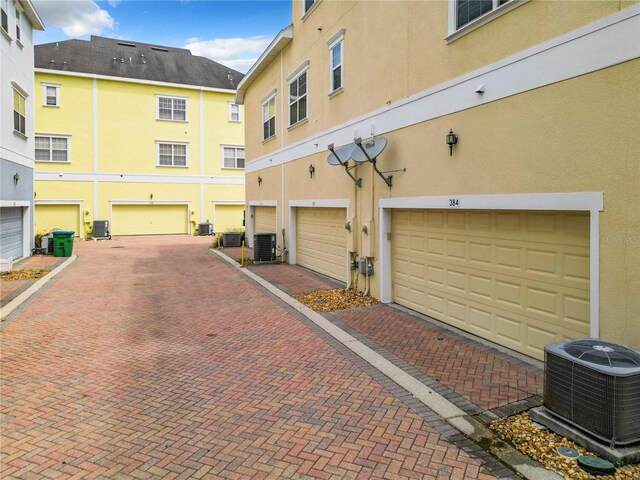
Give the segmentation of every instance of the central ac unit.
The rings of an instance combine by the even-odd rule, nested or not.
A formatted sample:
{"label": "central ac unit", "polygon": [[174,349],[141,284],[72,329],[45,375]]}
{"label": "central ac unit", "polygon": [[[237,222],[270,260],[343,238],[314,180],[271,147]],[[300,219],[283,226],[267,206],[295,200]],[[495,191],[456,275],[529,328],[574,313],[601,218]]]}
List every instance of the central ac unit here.
{"label": "central ac unit", "polygon": [[41,238],[41,246],[42,250],[45,255],[53,255],[53,237],[50,233],[49,235],[43,235]]}
{"label": "central ac unit", "polygon": [[213,235],[214,231],[213,230],[213,225],[210,223],[200,223],[199,226],[198,234],[201,235]]}
{"label": "central ac unit", "polygon": [[93,230],[92,237],[95,239],[110,239],[111,237],[109,226],[109,221],[105,220],[94,220],[93,225]]}
{"label": "central ac unit", "polygon": [[276,258],[276,233],[256,233],[254,236],[254,244],[253,248],[254,252],[254,261],[274,261]]}
{"label": "central ac unit", "polygon": [[594,339],[585,339],[546,345],[545,350],[545,363],[543,405],[551,413],[592,435],[613,445],[627,445],[640,440],[640,354],[626,347]]}

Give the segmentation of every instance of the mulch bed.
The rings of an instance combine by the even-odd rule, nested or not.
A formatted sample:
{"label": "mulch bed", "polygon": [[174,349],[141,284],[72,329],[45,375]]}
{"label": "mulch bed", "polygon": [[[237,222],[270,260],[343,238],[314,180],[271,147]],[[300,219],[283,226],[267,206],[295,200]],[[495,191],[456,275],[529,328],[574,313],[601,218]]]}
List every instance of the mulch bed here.
{"label": "mulch bed", "polygon": [[353,290],[343,289],[331,289],[293,295],[294,298],[315,311],[320,312],[329,312],[348,308],[366,306],[378,304],[380,302],[373,297],[365,296],[361,293]]}
{"label": "mulch bed", "polygon": [[525,413],[492,422],[490,428],[498,433],[505,439],[511,442],[518,450],[541,463],[547,468],[556,472],[568,480],[587,480],[594,478],[601,480],[640,480],[640,464],[629,465],[617,469],[615,475],[593,477],[581,469],[576,460],[566,458],[560,455],[556,451],[558,447],[569,447],[575,449],[582,455],[593,456],[593,454],[564,437],[558,435],[548,430],[543,430],[536,426],[527,413]]}
{"label": "mulch bed", "polygon": [[48,269],[29,269],[27,270],[19,270],[11,272],[0,274],[0,281],[24,280],[39,279],[51,271]]}

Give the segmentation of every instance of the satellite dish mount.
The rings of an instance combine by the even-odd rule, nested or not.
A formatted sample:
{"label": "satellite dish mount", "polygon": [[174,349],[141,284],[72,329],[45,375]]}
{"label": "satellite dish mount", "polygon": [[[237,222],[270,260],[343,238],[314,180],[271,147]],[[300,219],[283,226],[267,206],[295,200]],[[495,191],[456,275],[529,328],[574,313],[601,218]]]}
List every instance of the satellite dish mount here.
{"label": "satellite dish mount", "polygon": [[[354,182],[358,188],[362,188],[362,178],[356,178],[350,171],[358,167],[357,162],[354,166],[349,166],[348,163],[354,150],[355,150],[354,145],[347,145],[336,150],[334,148],[334,143],[328,145],[327,149],[331,152],[327,159],[328,163],[331,165],[340,165],[344,167],[347,174]],[[340,158],[344,158],[344,161]]]}

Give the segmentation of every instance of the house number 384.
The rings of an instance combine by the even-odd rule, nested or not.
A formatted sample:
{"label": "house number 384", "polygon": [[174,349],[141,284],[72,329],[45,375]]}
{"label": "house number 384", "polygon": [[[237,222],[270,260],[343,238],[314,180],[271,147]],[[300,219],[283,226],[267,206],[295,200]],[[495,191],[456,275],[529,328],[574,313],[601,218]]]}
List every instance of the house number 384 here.
{"label": "house number 384", "polygon": [[449,198],[449,207],[460,207],[460,199],[458,198]]}

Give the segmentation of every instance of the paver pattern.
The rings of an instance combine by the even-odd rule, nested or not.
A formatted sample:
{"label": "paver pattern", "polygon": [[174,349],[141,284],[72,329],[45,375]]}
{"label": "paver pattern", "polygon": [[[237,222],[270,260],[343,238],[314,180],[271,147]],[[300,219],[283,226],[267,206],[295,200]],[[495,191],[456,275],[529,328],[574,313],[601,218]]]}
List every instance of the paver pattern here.
{"label": "paver pattern", "polygon": [[[4,306],[16,297],[30,286],[38,280],[36,279],[28,280],[0,281],[0,306]],[[23,260],[15,265],[13,271],[32,269],[43,269],[41,268],[51,269],[55,268],[58,264],[62,263],[67,258],[62,258],[50,256],[36,255]]]}
{"label": "paver pattern", "polygon": [[484,410],[489,410],[542,394],[543,380],[543,372],[539,369],[511,359],[506,355],[442,328],[418,320],[413,316],[382,305],[344,310],[335,313],[336,317],[369,338],[382,347],[391,352]]}
{"label": "paver pattern", "polygon": [[80,258],[3,328],[0,334],[2,350],[1,443],[2,478],[419,478],[430,479],[493,478],[472,458],[449,442],[391,393],[306,326],[292,312],[222,260],[207,252],[208,239],[184,237],[132,237],[105,242],[80,244],[74,247]]}

